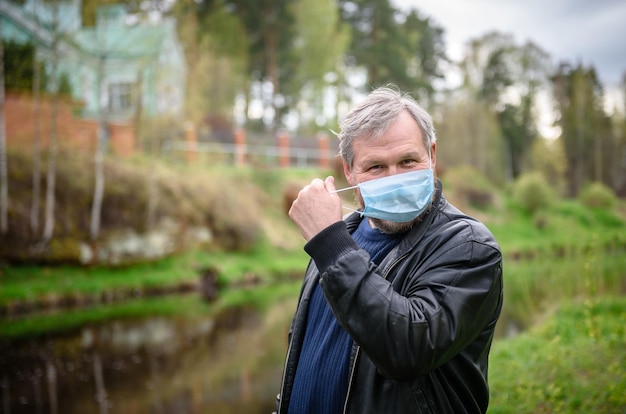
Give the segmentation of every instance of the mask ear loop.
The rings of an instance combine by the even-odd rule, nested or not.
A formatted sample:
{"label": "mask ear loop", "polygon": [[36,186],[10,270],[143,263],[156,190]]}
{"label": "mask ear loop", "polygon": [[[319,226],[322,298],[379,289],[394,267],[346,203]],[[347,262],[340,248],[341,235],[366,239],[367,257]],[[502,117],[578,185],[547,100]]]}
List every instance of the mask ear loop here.
{"label": "mask ear loop", "polygon": [[[358,188],[358,185],[354,186],[352,186],[334,190],[335,191],[330,191],[329,194],[337,193],[353,189]],[[342,204],[342,208],[346,210],[359,213],[361,216],[362,217],[363,216],[363,212],[349,207],[347,207]]]}
{"label": "mask ear loop", "polygon": [[429,164],[429,169],[433,170],[432,169],[432,149],[430,149],[428,150]]}

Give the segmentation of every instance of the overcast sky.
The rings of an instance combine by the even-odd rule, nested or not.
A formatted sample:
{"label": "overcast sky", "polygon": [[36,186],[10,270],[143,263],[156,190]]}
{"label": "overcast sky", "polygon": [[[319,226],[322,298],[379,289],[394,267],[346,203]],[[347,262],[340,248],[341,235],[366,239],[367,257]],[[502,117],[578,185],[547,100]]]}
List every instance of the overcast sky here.
{"label": "overcast sky", "polygon": [[594,66],[603,85],[608,89],[619,85],[626,70],[626,0],[391,0],[399,7],[415,7],[423,17],[431,17],[436,24],[445,30],[444,37],[450,57],[456,60],[460,57],[468,40],[477,38],[490,31],[495,30],[513,35],[517,44],[522,44],[530,40],[550,54],[555,64],[565,61],[575,65],[580,62],[587,66]]}

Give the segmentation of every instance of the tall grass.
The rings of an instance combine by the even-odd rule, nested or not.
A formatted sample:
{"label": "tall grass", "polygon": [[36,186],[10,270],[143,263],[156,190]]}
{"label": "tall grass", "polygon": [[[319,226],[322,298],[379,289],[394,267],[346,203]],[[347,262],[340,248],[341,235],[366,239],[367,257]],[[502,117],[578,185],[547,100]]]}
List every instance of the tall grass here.
{"label": "tall grass", "polygon": [[570,301],[561,303],[542,324],[515,338],[496,340],[490,356],[490,369],[491,401],[488,414],[561,413],[573,414],[584,413],[623,413],[626,409],[626,322],[626,297],[615,297],[598,300]]}
{"label": "tall grass", "polygon": [[512,320],[522,328],[532,326],[544,313],[564,301],[572,299],[590,299],[610,295],[626,293],[626,250],[610,251],[600,248],[584,250],[561,257],[552,257],[548,255],[533,259],[505,261],[504,266],[505,281],[504,286],[506,305],[504,319]]}

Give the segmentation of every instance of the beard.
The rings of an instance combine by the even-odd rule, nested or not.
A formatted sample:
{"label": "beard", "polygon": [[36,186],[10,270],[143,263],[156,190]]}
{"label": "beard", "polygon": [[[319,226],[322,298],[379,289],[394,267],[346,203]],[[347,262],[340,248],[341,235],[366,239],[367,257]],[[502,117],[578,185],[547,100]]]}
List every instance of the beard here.
{"label": "beard", "polygon": [[[416,223],[421,221],[425,215],[429,212],[432,207],[432,203],[426,210],[413,220],[406,222],[397,222],[375,218],[367,217],[371,226],[372,227],[377,229],[381,232],[387,234],[399,234],[408,232]],[[355,192],[355,201],[361,210],[365,210],[365,205],[362,197],[358,189]]]}

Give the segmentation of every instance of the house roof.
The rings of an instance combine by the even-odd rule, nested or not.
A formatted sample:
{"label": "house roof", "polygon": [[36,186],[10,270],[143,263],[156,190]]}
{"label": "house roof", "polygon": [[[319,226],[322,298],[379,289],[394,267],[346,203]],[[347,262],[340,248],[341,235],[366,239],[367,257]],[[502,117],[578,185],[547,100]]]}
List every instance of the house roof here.
{"label": "house roof", "polygon": [[[104,55],[109,58],[131,59],[157,56],[161,52],[165,38],[175,32],[174,22],[167,20],[157,25],[143,24],[128,25],[123,22],[124,8],[119,6],[101,6],[102,12],[116,13],[118,20],[104,20],[100,26],[83,28],[65,33],[60,40],[62,49],[76,49],[83,53],[95,56],[100,56]],[[0,5],[0,14],[22,31],[13,35],[19,37],[21,41],[28,41],[27,37],[37,40],[39,44],[49,48],[53,39],[53,34],[46,24],[47,15],[41,14],[42,20],[37,22],[33,14],[11,3],[2,1]],[[70,15],[75,18],[74,14],[62,10],[62,16]],[[44,13],[47,9],[41,8],[36,13]],[[3,38],[7,29],[3,28]]]}
{"label": "house roof", "polygon": [[162,48],[164,39],[167,35],[169,30],[173,29],[172,24],[164,24],[157,26],[147,26],[143,25],[131,26],[121,26],[107,27],[105,31],[97,28],[82,29],[77,35],[75,39],[81,49],[86,52],[97,56],[102,55],[112,58],[131,58],[152,57],[158,55]]}

